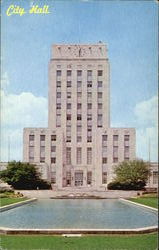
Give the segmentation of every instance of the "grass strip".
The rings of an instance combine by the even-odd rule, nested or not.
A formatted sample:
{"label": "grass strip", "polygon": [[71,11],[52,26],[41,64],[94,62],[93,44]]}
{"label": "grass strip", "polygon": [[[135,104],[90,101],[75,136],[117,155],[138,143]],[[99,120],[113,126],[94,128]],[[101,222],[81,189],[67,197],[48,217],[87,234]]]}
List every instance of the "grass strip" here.
{"label": "grass strip", "polygon": [[1,236],[1,245],[2,249],[13,250],[60,250],[116,250],[153,250],[157,249],[157,233],[151,234],[138,235],[128,236],[121,236],[117,235],[111,236],[113,235],[107,236],[85,236],[78,238],[73,237],[71,238],[67,238],[60,236],[22,236]]}
{"label": "grass strip", "polygon": [[129,200],[134,202],[149,206],[154,208],[158,208],[158,201],[157,197],[138,197],[136,198],[130,198]]}
{"label": "grass strip", "polygon": [[7,205],[13,204],[18,202],[27,200],[27,198],[22,197],[24,198],[18,197],[12,198],[8,197],[10,198],[1,198],[0,201],[0,205],[1,207]]}

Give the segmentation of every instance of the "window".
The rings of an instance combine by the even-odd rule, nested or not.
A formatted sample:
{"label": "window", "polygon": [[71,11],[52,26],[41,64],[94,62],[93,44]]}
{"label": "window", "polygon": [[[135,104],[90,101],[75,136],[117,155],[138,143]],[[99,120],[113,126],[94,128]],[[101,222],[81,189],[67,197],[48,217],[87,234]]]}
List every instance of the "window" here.
{"label": "window", "polygon": [[71,103],[67,103],[67,109],[71,109]]}
{"label": "window", "polygon": [[61,87],[61,81],[57,81],[56,83],[56,87]]}
{"label": "window", "polygon": [[124,135],[124,141],[129,141],[130,137],[130,135]]}
{"label": "window", "polygon": [[43,157],[45,156],[45,146],[40,146],[40,156]]}
{"label": "window", "polygon": [[92,109],[92,104],[90,103],[87,104],[87,109]]}
{"label": "window", "polygon": [[29,162],[33,162],[34,160],[34,146],[29,146]]}
{"label": "window", "polygon": [[68,171],[66,173],[66,184],[67,186],[71,185],[71,173],[72,172]]}
{"label": "window", "polygon": [[82,70],[77,70],[77,76],[82,76]]}
{"label": "window", "polygon": [[79,99],[82,95],[82,92],[77,92],[77,96]]}
{"label": "window", "polygon": [[158,173],[159,172],[155,171],[153,173],[153,184],[157,184],[158,182]]}
{"label": "window", "polygon": [[61,98],[61,92],[57,92],[57,98]]}
{"label": "window", "polygon": [[92,76],[92,70],[88,70],[87,72],[87,76]]}
{"label": "window", "polygon": [[82,127],[83,126],[79,125],[77,127],[77,132],[81,132],[82,131]]}
{"label": "window", "polygon": [[118,135],[113,135],[113,141],[118,141]]}
{"label": "window", "polygon": [[66,128],[66,133],[70,133],[71,131],[71,125],[67,125]]}
{"label": "window", "polygon": [[98,127],[102,127],[102,116],[103,115],[99,114],[98,113],[97,122]]}
{"label": "window", "polygon": [[90,171],[88,172],[87,173],[87,184],[90,185],[92,184],[92,172]]}
{"label": "window", "polygon": [[51,172],[51,182],[52,184],[56,184],[56,172]]}
{"label": "window", "polygon": [[105,157],[102,158],[102,163],[105,164],[107,164],[107,158]]}
{"label": "window", "polygon": [[51,152],[56,152],[56,146],[51,146]]}
{"label": "window", "polygon": [[77,87],[80,88],[81,88],[82,84],[82,82],[81,81],[77,81]]}
{"label": "window", "polygon": [[90,147],[88,148],[87,149],[87,164],[92,164],[92,148]]}
{"label": "window", "polygon": [[78,147],[77,150],[76,160],[77,164],[81,164],[82,156],[82,148]]}
{"label": "window", "polygon": [[82,186],[83,184],[83,171],[76,171],[75,174],[75,186]]}
{"label": "window", "polygon": [[98,104],[98,109],[102,109],[102,104],[100,104],[102,103]]}
{"label": "window", "polygon": [[87,79],[88,81],[92,81],[92,70],[88,70],[87,73]]}
{"label": "window", "polygon": [[77,115],[77,120],[82,120],[82,115],[80,114]]}
{"label": "window", "polygon": [[102,81],[98,81],[98,87],[102,87],[103,82]]}
{"label": "window", "polygon": [[77,103],[77,108],[78,110],[82,108],[82,104],[81,103]]}
{"label": "window", "polygon": [[71,120],[71,114],[67,114],[66,118],[67,120]]}
{"label": "window", "polygon": [[45,135],[40,135],[40,141],[45,141]]}
{"label": "window", "polygon": [[71,98],[71,92],[67,92],[67,97],[68,99]]}
{"label": "window", "polygon": [[54,164],[56,163],[56,158],[54,157],[51,158],[51,163]]}
{"label": "window", "polygon": [[60,127],[61,125],[61,115],[57,114],[56,117],[56,127]]}
{"label": "window", "polygon": [[114,163],[117,163],[118,162],[118,158],[116,157],[114,157],[113,160]]}
{"label": "window", "polygon": [[45,161],[45,157],[40,157],[40,163],[44,163]]}
{"label": "window", "polygon": [[87,87],[92,87],[92,82],[87,82]]}
{"label": "window", "polygon": [[98,76],[102,76],[103,75],[103,71],[102,70],[98,70]]}
{"label": "window", "polygon": [[124,148],[124,152],[127,153],[129,153],[129,146],[125,146]]}
{"label": "window", "polygon": [[87,142],[92,142],[92,136],[87,136]]}
{"label": "window", "polygon": [[98,121],[101,122],[102,120],[102,115],[100,115],[102,114],[98,115]]}
{"label": "window", "polygon": [[107,152],[107,146],[103,146],[102,149],[103,154],[106,154]]}
{"label": "window", "polygon": [[87,131],[90,132],[92,131],[92,126],[90,125],[87,126]]}
{"label": "window", "polygon": [[51,135],[51,141],[56,141],[56,135]]}
{"label": "window", "polygon": [[67,70],[67,76],[71,76],[71,70]]}
{"label": "window", "polygon": [[67,81],[67,87],[71,87],[71,81]]}
{"label": "window", "polygon": [[107,141],[108,136],[107,135],[103,135],[102,138],[103,143],[105,141]]}
{"label": "window", "polygon": [[98,92],[98,98],[102,98],[102,92]]}
{"label": "window", "polygon": [[87,92],[87,98],[91,98],[92,96],[92,92]]}
{"label": "window", "polygon": [[69,165],[71,164],[71,147],[66,147],[66,164]]}
{"label": "window", "polygon": [[57,76],[61,76],[61,70],[57,70],[56,73]]}
{"label": "window", "polygon": [[57,103],[56,105],[56,109],[61,109],[61,103]]}
{"label": "window", "polygon": [[68,136],[67,134],[66,138],[66,142],[71,142],[71,136]]}
{"label": "window", "polygon": [[107,184],[107,172],[103,172],[102,175],[102,184]]}
{"label": "window", "polygon": [[118,153],[118,146],[113,146],[113,153]]}
{"label": "window", "polygon": [[92,120],[92,114],[87,114],[87,121]]}
{"label": "window", "polygon": [[77,142],[81,142],[82,141],[82,137],[81,136],[77,136]]}
{"label": "window", "polygon": [[35,136],[33,135],[29,135],[29,141],[34,141]]}

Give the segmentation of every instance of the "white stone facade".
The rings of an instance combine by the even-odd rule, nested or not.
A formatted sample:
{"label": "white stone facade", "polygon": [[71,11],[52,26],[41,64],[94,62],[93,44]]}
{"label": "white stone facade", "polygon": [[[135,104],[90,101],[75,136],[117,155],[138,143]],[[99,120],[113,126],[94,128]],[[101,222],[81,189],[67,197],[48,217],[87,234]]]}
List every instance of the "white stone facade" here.
{"label": "white stone facade", "polygon": [[23,160],[26,162],[32,162],[37,164],[43,171],[43,177],[51,181],[52,185],[55,189],[65,189],[70,187],[70,189],[81,188],[86,188],[90,190],[99,190],[106,187],[113,177],[113,166],[124,160],[130,160],[135,159],[135,128],[110,128],[110,82],[109,63],[106,45],[102,43],[97,44],[81,45],[53,45],[51,58],[49,66],[49,103],[48,128],[24,128],[24,149]]}

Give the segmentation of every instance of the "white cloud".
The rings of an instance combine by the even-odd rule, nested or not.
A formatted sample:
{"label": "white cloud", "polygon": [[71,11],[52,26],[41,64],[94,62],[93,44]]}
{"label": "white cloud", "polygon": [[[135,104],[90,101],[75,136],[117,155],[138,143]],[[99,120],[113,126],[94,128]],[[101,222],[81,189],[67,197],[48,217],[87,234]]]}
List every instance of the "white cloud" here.
{"label": "white cloud", "polygon": [[[2,131],[1,146],[2,146],[1,153],[2,156],[1,161],[8,161],[8,144],[10,144],[10,160],[14,159],[18,160],[22,160],[22,152],[23,146],[22,142],[23,138],[23,127],[47,127],[47,109],[48,111],[47,103],[47,99],[43,97],[38,97],[29,92],[24,92],[18,95],[14,94],[8,94],[1,90],[2,102],[2,126],[1,133]],[[10,143],[7,141],[10,140]]]}
{"label": "white cloud", "polygon": [[148,100],[144,101],[143,101],[139,103],[135,106],[135,111],[134,111],[139,125],[144,126],[156,126],[158,118],[158,100],[157,96],[154,96]]}
{"label": "white cloud", "polygon": [[137,152],[137,156],[146,160],[149,160],[149,150],[150,152],[150,160],[153,161],[157,161],[158,159],[158,122],[157,124],[158,116],[158,103],[157,96],[154,96],[148,100],[138,103],[135,107],[134,111],[136,118],[136,129],[137,127],[136,136]]}

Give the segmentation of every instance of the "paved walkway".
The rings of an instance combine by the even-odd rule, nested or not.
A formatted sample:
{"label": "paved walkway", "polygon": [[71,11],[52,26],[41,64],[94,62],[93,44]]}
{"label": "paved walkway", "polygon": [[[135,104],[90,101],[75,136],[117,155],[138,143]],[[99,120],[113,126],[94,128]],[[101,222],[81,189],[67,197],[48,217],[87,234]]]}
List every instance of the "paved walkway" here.
{"label": "paved walkway", "polygon": [[21,193],[29,198],[69,198],[73,198],[77,197],[81,198],[128,198],[137,196],[138,191],[120,191],[122,190],[114,191],[89,191],[79,190],[77,189],[73,191],[71,190],[62,190],[58,191],[48,190],[18,190],[15,192],[19,192]]}

